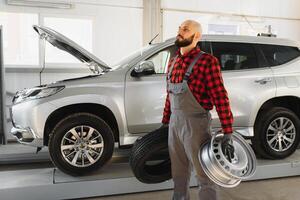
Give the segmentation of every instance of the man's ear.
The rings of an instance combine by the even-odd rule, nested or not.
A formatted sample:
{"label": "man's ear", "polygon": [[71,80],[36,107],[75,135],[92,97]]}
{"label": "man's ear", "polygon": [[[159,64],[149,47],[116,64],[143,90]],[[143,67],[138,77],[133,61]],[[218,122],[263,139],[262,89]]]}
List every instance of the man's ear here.
{"label": "man's ear", "polygon": [[200,42],[201,36],[200,32],[196,32],[195,35],[195,41],[196,39],[198,43],[199,40]]}

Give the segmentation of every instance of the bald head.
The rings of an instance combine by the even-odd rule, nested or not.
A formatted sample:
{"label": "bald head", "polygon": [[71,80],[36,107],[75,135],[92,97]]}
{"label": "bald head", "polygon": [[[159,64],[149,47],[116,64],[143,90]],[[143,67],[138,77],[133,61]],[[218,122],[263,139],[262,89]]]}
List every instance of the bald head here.
{"label": "bald head", "polygon": [[194,20],[186,20],[179,26],[178,33],[177,35],[175,44],[179,47],[186,48],[184,47],[188,47],[185,49],[189,49],[197,46],[198,41],[200,41],[202,35],[202,31],[201,24]]}
{"label": "bald head", "polygon": [[202,28],[200,23],[194,20],[188,20],[184,21],[181,25],[182,27],[185,26],[189,27],[193,33],[193,34],[197,33],[201,35],[200,36],[202,35]]}

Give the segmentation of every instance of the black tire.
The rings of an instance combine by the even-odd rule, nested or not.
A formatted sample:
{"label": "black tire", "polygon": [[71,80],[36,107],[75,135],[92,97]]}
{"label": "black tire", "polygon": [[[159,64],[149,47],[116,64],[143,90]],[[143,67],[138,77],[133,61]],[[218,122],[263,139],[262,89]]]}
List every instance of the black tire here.
{"label": "black tire", "polygon": [[[254,129],[254,136],[252,139],[252,145],[254,150],[256,154],[263,158],[272,159],[280,159],[285,158],[295,152],[299,143],[300,137],[300,121],[297,115],[289,109],[281,107],[276,107],[263,111],[258,117]],[[272,135],[267,136],[267,133],[274,133],[268,128],[275,119],[279,120],[279,118],[283,118],[288,121],[289,119],[291,123],[286,124],[286,126],[289,125],[289,127],[294,126],[295,133],[293,137],[293,142],[288,142],[291,144],[287,145],[282,143],[284,148],[280,151],[279,146],[280,141],[276,141],[276,139],[269,145],[268,141],[271,141],[274,136]],[[292,137],[289,134],[288,137]],[[282,137],[287,137],[286,135]]]}
{"label": "black tire", "polygon": [[[171,179],[171,162],[169,157],[168,148],[168,127],[158,129],[152,132],[137,140],[132,148],[129,160],[130,165],[135,176],[141,182],[150,184],[155,183],[160,183],[165,181]],[[157,164],[149,164],[149,161],[155,162],[155,160],[159,160]]]}
{"label": "black tire", "polygon": [[[112,131],[105,121],[95,115],[88,113],[77,113],[69,116],[63,119],[58,123],[50,134],[48,146],[51,159],[56,167],[62,171],[66,173],[74,176],[87,174],[92,172],[100,168],[111,159],[113,153],[114,145],[114,140]],[[77,140],[70,130],[76,130],[76,133],[81,130],[83,138],[86,139],[86,143],[90,143],[85,148],[85,150],[78,148],[83,148],[83,146],[79,144],[74,148],[68,149],[61,151],[63,145],[72,145],[76,142],[81,141],[79,133],[78,135],[79,137]],[[78,166],[77,159],[82,160],[79,162],[86,164],[85,166]],[[95,145],[101,145],[101,142],[105,147],[95,147]],[[91,135],[88,139],[88,131],[91,130]],[[90,153],[81,153],[86,150]],[[71,161],[76,160],[76,162],[74,165]],[[95,162],[90,161],[91,156]],[[71,154],[68,156],[63,157],[66,154]],[[67,141],[65,138],[71,139]],[[79,155],[75,158],[76,154]],[[78,150],[80,152],[77,154]]]}

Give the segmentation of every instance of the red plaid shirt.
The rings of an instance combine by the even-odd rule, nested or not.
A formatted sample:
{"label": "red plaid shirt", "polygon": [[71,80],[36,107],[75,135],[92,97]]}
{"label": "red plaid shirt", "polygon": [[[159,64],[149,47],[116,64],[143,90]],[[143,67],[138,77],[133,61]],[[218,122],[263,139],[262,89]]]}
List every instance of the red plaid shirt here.
{"label": "red plaid shirt", "polygon": [[[190,76],[188,81],[188,85],[191,91],[196,99],[204,109],[208,110],[212,110],[214,105],[216,106],[216,110],[218,114],[222,127],[224,133],[227,134],[232,133],[233,116],[231,111],[227,92],[224,86],[219,63],[217,59],[213,56],[209,54],[204,53],[200,59],[196,63]],[[189,52],[181,56],[179,49],[177,53],[178,56],[174,65],[170,80],[173,83],[179,83],[183,81],[183,77],[189,65],[200,51],[200,48],[194,48]],[[169,94],[167,94],[163,116],[162,123],[166,124],[169,123],[171,112],[170,107]],[[173,59],[169,62],[168,71],[172,63]]]}

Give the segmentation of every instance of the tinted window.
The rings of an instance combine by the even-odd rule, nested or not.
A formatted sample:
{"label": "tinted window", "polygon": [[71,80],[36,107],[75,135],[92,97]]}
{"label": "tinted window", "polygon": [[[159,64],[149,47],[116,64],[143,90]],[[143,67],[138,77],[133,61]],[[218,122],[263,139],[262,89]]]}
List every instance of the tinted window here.
{"label": "tinted window", "polygon": [[246,69],[257,68],[259,67],[254,47],[252,44],[244,43],[219,42],[213,42],[211,43],[212,45],[213,55],[218,58],[222,70],[237,70]]}
{"label": "tinted window", "polygon": [[198,44],[198,46],[201,50],[202,51],[203,51],[207,53],[211,53],[210,46],[209,42],[205,42],[201,41],[199,42],[198,42],[197,46]]}
{"label": "tinted window", "polygon": [[[158,52],[146,60],[148,60],[152,61],[155,67],[155,71],[157,74],[166,73],[169,62],[172,57],[174,57],[178,49],[179,48],[174,45],[171,46]],[[209,44],[209,43],[200,41],[197,45],[201,48],[200,49],[205,52],[210,53]]]}
{"label": "tinted window", "polygon": [[292,60],[295,58],[300,56],[300,52],[298,48],[296,47],[285,46],[275,45],[267,45],[263,44],[265,45],[259,45],[264,55],[270,66],[274,66],[283,64]]}

